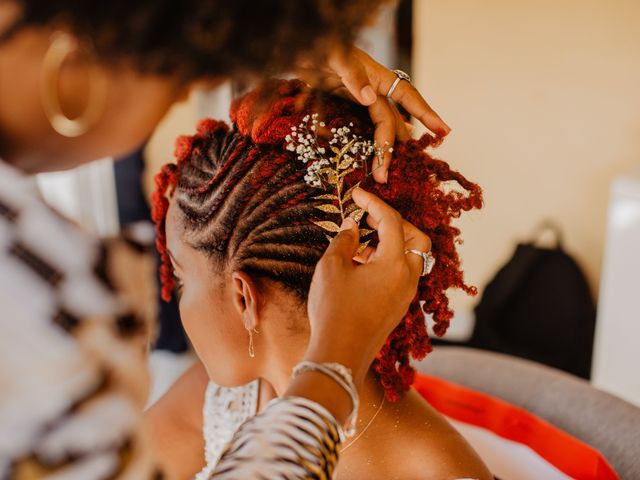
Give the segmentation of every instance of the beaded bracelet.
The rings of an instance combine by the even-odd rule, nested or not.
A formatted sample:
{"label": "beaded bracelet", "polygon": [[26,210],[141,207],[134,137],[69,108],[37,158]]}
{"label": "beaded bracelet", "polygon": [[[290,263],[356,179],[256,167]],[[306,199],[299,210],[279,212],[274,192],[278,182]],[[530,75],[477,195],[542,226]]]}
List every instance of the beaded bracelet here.
{"label": "beaded bracelet", "polygon": [[352,400],[353,408],[347,422],[347,427],[344,432],[345,438],[349,438],[355,434],[357,417],[359,409],[359,395],[353,379],[352,373],[350,369],[339,363],[332,362],[324,363],[317,363],[309,361],[303,361],[296,365],[292,372],[292,378],[306,371],[316,371],[325,374],[337,383],[348,393]]}

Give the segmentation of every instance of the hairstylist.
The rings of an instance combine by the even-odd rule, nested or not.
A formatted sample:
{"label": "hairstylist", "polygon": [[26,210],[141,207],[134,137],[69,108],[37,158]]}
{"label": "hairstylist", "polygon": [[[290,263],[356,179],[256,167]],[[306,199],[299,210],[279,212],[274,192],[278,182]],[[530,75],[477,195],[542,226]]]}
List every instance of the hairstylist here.
{"label": "hairstylist", "polygon": [[[87,2],[80,0],[0,0],[0,478],[38,478],[55,472],[86,480],[111,477],[152,478],[153,462],[144,459],[145,440],[138,427],[140,396],[132,372],[145,367],[136,343],[133,348],[124,328],[136,315],[114,288],[119,285],[108,278],[109,268],[98,268],[109,255],[103,247],[44,207],[27,174],[70,168],[96,158],[121,155],[142,143],[172,104],[199,82],[214,84],[232,76],[275,72],[323,58],[325,67],[311,78],[335,89],[343,85],[356,100],[369,106],[379,145],[392,145],[395,138],[409,135],[399,114],[387,97],[401,104],[440,138],[450,130],[410,84],[350,45],[354,33],[370,15],[375,1],[216,0]],[[380,234],[381,243],[367,265],[354,267],[351,261],[358,243],[354,224],[347,224],[318,266],[308,301],[312,335],[306,359],[320,369],[305,370],[292,380],[287,396],[244,425],[220,463],[216,478],[273,478],[277,474],[290,478],[329,477],[336,462],[340,431],[348,427],[362,377],[389,332],[400,319],[413,296],[424,261],[417,255],[404,255],[406,249],[428,252],[430,240],[374,196],[359,190],[353,198],[368,211]],[[377,181],[385,181],[391,152],[383,152],[384,168],[377,171]],[[310,434],[300,436],[300,421]]]}

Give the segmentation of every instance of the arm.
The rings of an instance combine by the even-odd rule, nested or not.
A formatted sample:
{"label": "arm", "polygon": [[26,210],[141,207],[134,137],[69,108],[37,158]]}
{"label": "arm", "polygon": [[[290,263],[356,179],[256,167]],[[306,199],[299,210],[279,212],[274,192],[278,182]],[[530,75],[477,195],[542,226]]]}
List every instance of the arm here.
{"label": "arm", "polygon": [[208,377],[204,368],[200,362],[195,363],[176,382],[163,397],[145,412],[145,422],[151,437],[151,442],[162,470],[172,479],[182,479],[191,478],[205,467],[202,411],[203,407],[205,391],[208,384]]}
{"label": "arm", "polygon": [[[311,332],[311,338],[305,359],[317,362],[338,362],[352,369],[356,384],[361,385],[369,367],[390,332],[401,319],[414,295],[423,263],[416,255],[404,255],[409,247],[428,252],[431,243],[423,233],[401,219],[398,213],[371,194],[358,189],[353,194],[354,201],[369,213],[369,224],[379,231],[380,243],[365,265],[356,265],[352,260],[358,248],[358,234],[354,222],[347,222],[318,265],[313,279],[308,303]],[[245,478],[331,478],[338,458],[339,426],[345,423],[352,409],[350,396],[332,380],[316,372],[307,372],[294,378],[283,398],[271,403],[267,409],[244,424],[239,430],[223,455],[212,477],[216,479]]]}

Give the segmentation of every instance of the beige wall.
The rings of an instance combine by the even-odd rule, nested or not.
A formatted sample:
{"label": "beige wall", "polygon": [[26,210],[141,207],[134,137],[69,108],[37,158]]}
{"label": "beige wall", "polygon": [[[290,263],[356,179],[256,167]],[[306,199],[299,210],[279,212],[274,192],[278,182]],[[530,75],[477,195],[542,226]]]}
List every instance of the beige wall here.
{"label": "beige wall", "polygon": [[[640,2],[636,0],[415,0],[415,39],[414,78],[417,85],[454,130],[438,154],[485,188],[486,209],[460,221],[466,243],[462,251],[469,280],[484,285],[512,252],[515,242],[527,238],[540,220],[551,217],[564,227],[567,248],[577,257],[597,292],[603,251],[607,202],[611,179],[640,162]],[[473,302],[461,299],[458,308],[470,307]]]}

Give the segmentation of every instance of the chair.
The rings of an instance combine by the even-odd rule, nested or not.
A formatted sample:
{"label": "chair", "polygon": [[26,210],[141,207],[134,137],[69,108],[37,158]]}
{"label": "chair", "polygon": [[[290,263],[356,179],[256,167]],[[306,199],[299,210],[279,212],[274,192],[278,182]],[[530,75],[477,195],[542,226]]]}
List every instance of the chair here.
{"label": "chair", "polygon": [[527,410],[595,448],[603,454],[622,479],[640,478],[640,408],[617,397],[594,388],[586,381],[561,371],[533,362],[506,355],[463,347],[439,346],[416,369],[426,374],[436,376],[498,398]]}

